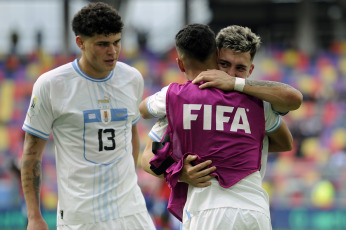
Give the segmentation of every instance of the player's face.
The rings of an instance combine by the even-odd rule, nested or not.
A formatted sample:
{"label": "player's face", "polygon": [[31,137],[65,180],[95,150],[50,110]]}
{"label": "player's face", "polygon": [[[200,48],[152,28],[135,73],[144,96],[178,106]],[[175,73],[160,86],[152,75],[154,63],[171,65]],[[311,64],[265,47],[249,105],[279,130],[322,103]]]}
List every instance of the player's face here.
{"label": "player's face", "polygon": [[83,40],[82,53],[82,57],[79,63],[83,71],[90,76],[96,78],[103,78],[107,76],[115,67],[117,61],[121,50],[121,33],[116,34],[111,34],[107,36],[99,34],[89,38],[85,39],[81,38]]}
{"label": "player's face", "polygon": [[230,49],[226,48],[222,48],[219,53],[218,63],[219,69],[224,71],[230,75],[230,76],[242,78],[246,78],[250,76],[254,68],[254,66],[252,63],[251,59],[250,52],[240,53],[236,53],[234,52]]}

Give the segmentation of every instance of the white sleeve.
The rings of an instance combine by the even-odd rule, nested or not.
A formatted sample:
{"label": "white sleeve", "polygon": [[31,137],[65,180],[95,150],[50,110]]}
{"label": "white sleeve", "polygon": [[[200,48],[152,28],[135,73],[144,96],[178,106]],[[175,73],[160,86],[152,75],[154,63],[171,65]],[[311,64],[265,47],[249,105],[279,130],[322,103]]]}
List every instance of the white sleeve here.
{"label": "white sleeve", "polygon": [[149,97],[147,104],[147,108],[149,113],[154,117],[161,118],[165,116],[166,114],[166,96],[168,88],[168,86],[167,86],[163,88],[158,92]]}
{"label": "white sleeve", "polygon": [[34,85],[30,103],[26,116],[22,129],[29,133],[45,140],[48,140],[51,132],[52,122],[53,124],[54,119],[50,97],[50,83],[44,79],[46,78],[40,76]]}
{"label": "white sleeve", "polygon": [[168,122],[166,117],[162,117],[164,118],[159,119],[154,125],[150,131],[148,135],[153,141],[160,142],[165,132],[168,125]]}
{"label": "white sleeve", "polygon": [[139,75],[138,79],[137,94],[137,108],[135,117],[137,117],[132,121],[132,125],[134,125],[138,123],[141,117],[139,110],[139,105],[142,100],[143,96],[144,85],[144,81],[142,76],[140,72],[138,70],[138,75]]}
{"label": "white sleeve", "polygon": [[268,133],[274,132],[276,130],[281,126],[281,121],[282,123],[281,117],[272,109],[271,104],[265,101],[263,101],[264,103],[265,122],[265,132]]}

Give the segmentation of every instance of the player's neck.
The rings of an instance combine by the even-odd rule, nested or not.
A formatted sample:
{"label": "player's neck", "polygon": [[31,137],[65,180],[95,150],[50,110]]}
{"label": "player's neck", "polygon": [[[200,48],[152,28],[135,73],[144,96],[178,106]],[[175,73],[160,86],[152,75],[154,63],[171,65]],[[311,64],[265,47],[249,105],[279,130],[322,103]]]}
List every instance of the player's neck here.
{"label": "player's neck", "polygon": [[206,65],[202,67],[191,68],[190,70],[186,70],[185,73],[186,77],[188,80],[192,80],[196,78],[201,72],[214,69],[218,69],[218,67],[216,63],[215,64],[211,63],[210,65]]}

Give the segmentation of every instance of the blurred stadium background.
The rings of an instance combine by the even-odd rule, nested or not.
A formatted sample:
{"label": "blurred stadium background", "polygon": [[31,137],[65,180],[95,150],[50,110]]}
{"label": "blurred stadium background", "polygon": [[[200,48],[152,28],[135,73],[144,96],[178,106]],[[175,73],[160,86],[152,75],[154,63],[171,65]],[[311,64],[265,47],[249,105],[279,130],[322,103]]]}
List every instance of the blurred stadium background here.
{"label": "blurred stadium background", "polygon": [[[121,60],[139,69],[145,79],[144,98],[171,82],[185,82],[184,76],[179,72],[175,62],[174,35],[183,25],[196,22],[209,24],[216,33],[222,28],[231,24],[247,26],[262,37],[262,46],[255,60],[256,68],[251,78],[284,82],[298,88],[304,95],[304,103],[300,109],[290,113],[284,117],[294,136],[294,148],[291,152],[277,153],[270,153],[267,172],[263,185],[270,195],[273,230],[337,230],[346,228],[346,0],[340,0],[109,0],[105,1],[118,9],[125,22]],[[80,8],[89,2],[85,0],[0,0],[0,218],[0,229],[26,229],[25,209],[18,171],[22,150],[23,132],[21,128],[29,102],[33,84],[39,75],[46,71],[76,58],[79,54],[70,26],[70,22],[73,16]],[[146,198],[148,207],[158,229],[167,230],[179,229],[177,222],[166,212],[166,205],[170,190],[161,181],[147,174],[138,166],[139,183]],[[43,213],[50,227],[55,229],[56,217],[57,188],[53,144],[50,140],[44,154],[41,199]],[[148,138],[147,134],[154,122],[141,120],[139,126],[142,151]]]}

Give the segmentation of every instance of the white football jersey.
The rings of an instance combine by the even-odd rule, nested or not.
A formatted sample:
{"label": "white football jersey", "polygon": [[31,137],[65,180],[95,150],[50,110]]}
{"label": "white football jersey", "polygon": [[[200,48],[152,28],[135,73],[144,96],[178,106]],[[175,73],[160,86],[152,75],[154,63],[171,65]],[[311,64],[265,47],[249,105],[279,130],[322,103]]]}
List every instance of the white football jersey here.
{"label": "white football jersey", "polygon": [[144,84],[142,76],[136,69],[118,61],[115,68],[105,79],[95,79],[83,73],[78,64],[78,59],[48,72],[39,77],[34,85],[30,106],[22,129],[47,141],[52,130],[55,147],[58,190],[58,225],[93,223],[105,221],[134,214],[146,210],[144,198],[138,185],[132,153],[132,137],[131,128],[140,120],[139,107],[142,97]]}
{"label": "white football jersey", "polygon": [[[189,218],[189,212],[196,212],[208,209],[215,208],[228,207],[245,209],[257,211],[263,213],[270,218],[269,199],[267,192],[262,187],[262,182],[266,169],[268,153],[268,136],[265,135],[263,142],[261,165],[261,170],[246,177],[231,187],[226,189],[221,187],[216,179],[211,180],[212,183],[210,187],[200,188],[194,187],[189,185],[187,201],[184,208],[183,221]],[[148,99],[147,108],[150,114],[155,117],[160,118],[149,132],[149,137],[154,141],[160,141],[164,134],[168,124],[168,122],[165,116],[166,112],[166,95],[168,87],[164,87],[161,91],[153,95]],[[266,134],[274,131],[280,127],[282,121],[280,116],[272,110],[270,103],[264,101],[265,125]]]}

